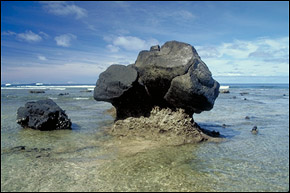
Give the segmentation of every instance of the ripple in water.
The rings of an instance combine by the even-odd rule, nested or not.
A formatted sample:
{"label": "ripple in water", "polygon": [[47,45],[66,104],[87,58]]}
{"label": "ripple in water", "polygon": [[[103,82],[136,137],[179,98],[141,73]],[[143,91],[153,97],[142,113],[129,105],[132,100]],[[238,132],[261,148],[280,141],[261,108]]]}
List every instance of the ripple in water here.
{"label": "ripple in water", "polygon": [[[194,120],[207,129],[219,131],[227,140],[221,143],[204,143],[193,145],[174,146],[166,147],[150,141],[118,141],[104,133],[104,127],[113,124],[113,118],[103,112],[112,107],[109,103],[97,102],[93,100],[92,93],[80,92],[83,88],[67,88],[68,96],[58,96],[60,90],[47,90],[45,94],[33,95],[24,89],[15,90],[11,89],[1,90],[1,191],[8,191],[289,191],[289,87],[285,88],[280,86],[261,90],[245,86],[231,88],[230,94],[220,94],[212,111],[194,115]],[[44,132],[21,128],[15,122],[17,109],[28,101],[41,99],[53,97],[58,105],[64,109],[73,123],[73,129],[62,131],[48,131]],[[260,132],[254,136],[250,131],[255,124]],[[85,100],[74,100],[74,98],[89,98]],[[240,92],[249,92],[241,97]],[[246,115],[250,119],[245,119]]]}

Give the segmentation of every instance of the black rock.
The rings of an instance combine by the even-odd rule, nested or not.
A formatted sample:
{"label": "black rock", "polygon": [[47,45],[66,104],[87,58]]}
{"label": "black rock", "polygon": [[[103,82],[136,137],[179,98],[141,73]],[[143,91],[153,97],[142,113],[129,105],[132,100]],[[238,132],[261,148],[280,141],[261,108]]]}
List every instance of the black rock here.
{"label": "black rock", "polygon": [[153,106],[147,93],[144,86],[138,83],[138,74],[136,70],[131,66],[115,65],[111,65],[105,72],[101,73],[97,82],[96,86],[94,90],[94,99],[98,101],[103,101],[110,102],[116,109],[116,119],[123,119],[129,117],[148,116]]}
{"label": "black rock", "polygon": [[39,130],[52,130],[67,129],[71,129],[71,122],[70,120],[65,113],[65,111],[60,108],[55,102],[50,99],[45,99],[47,100],[41,100],[34,102],[30,102],[26,103],[24,107],[20,107],[17,112],[17,123],[21,125],[22,127],[26,128],[26,127]]}
{"label": "black rock", "polygon": [[45,91],[39,90],[31,90],[28,92],[33,93],[45,93]]}
{"label": "black rock", "polygon": [[248,92],[241,92],[240,94],[241,96],[249,94]]}
{"label": "black rock", "polygon": [[117,115],[117,119],[121,119],[129,117],[147,116],[154,106],[159,106],[162,108],[172,108],[170,109],[183,108],[190,116],[194,113],[199,113],[206,110],[211,110],[219,93],[219,83],[212,78],[212,75],[205,63],[200,58],[195,49],[191,45],[184,43],[175,41],[171,41],[165,43],[162,47],[156,46],[151,47],[150,51],[141,51],[138,56],[135,64],[127,66],[119,65],[112,65],[104,72],[100,74],[99,79],[94,90],[94,96],[95,100],[109,102],[116,107]]}
{"label": "black rock", "polygon": [[254,134],[257,134],[258,133],[258,129],[257,126],[254,126],[251,131],[253,135]]}
{"label": "black rock", "polygon": [[211,130],[211,133],[213,137],[217,137],[221,135],[220,134],[218,131],[213,130],[212,132]]}
{"label": "black rock", "polygon": [[19,151],[27,149],[26,148],[26,146],[19,146],[11,148],[11,151]]}
{"label": "black rock", "polygon": [[59,96],[69,95],[69,93],[60,93]]}
{"label": "black rock", "polygon": [[154,45],[156,46],[152,46],[150,49],[150,51],[160,51],[160,46],[158,45]]}
{"label": "black rock", "polygon": [[248,116],[246,116],[245,119],[250,119],[250,117]]}

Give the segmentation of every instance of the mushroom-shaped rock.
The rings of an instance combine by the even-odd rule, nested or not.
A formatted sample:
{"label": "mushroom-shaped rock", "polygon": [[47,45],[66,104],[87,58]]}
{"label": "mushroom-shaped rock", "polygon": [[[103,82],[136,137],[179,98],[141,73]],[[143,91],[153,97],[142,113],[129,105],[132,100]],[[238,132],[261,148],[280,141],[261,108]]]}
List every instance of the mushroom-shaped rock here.
{"label": "mushroom-shaped rock", "polygon": [[116,107],[117,113],[117,119],[121,119],[129,117],[148,116],[153,106],[159,106],[162,108],[172,108],[170,109],[183,108],[190,116],[194,113],[199,113],[203,111],[212,109],[215,101],[219,93],[219,83],[212,78],[212,75],[205,63],[200,58],[194,47],[189,44],[176,41],[168,41],[161,48],[157,45],[151,47],[150,51],[141,51],[138,56],[136,62],[132,65],[127,66],[117,65],[112,65],[104,72],[100,76],[95,88],[94,97],[97,100],[110,102]]}
{"label": "mushroom-shaped rock", "polygon": [[22,127],[26,128],[30,128],[40,130],[54,130],[67,129],[71,129],[71,122],[70,120],[65,113],[65,111],[60,108],[54,101],[50,99],[45,99],[47,100],[41,100],[34,102],[27,102],[24,107],[20,107],[17,112],[17,123],[21,125]]}

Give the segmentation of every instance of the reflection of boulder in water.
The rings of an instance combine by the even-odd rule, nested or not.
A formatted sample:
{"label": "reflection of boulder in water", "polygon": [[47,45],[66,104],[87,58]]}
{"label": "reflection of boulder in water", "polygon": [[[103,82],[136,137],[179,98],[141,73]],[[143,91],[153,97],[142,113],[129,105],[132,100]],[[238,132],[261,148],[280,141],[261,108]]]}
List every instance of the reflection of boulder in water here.
{"label": "reflection of boulder in water", "polygon": [[22,127],[26,127],[39,130],[52,130],[67,129],[71,129],[71,122],[70,120],[65,113],[65,111],[60,108],[54,101],[50,99],[45,99],[47,100],[41,100],[34,102],[27,102],[24,107],[20,107],[17,112],[17,123],[21,125]]}

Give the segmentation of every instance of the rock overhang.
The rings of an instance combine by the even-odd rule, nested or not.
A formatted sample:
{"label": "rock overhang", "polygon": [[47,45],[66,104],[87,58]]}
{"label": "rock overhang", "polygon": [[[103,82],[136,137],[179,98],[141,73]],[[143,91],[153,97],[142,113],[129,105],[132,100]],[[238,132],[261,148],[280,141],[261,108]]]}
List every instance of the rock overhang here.
{"label": "rock overhang", "polygon": [[188,114],[199,113],[203,111],[207,111],[213,108],[215,100],[219,93],[219,83],[213,79],[210,71],[204,62],[202,61],[194,47],[189,44],[176,41],[168,41],[160,49],[159,45],[151,47],[150,51],[141,51],[139,54],[135,63],[127,66],[115,65],[110,66],[106,71],[101,74],[95,88],[94,97],[97,100],[110,102],[116,107],[117,113],[117,119],[122,119],[131,116],[136,117],[148,114],[154,106],[158,106],[166,108],[168,107],[172,109],[177,108],[183,108]]}

